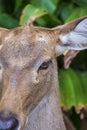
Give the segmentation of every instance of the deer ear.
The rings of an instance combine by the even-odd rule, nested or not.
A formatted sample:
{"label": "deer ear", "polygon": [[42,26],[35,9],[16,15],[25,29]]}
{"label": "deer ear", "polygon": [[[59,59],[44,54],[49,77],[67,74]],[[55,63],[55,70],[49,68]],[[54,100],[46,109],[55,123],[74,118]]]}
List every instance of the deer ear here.
{"label": "deer ear", "polygon": [[74,29],[68,33],[63,35],[62,34],[59,36],[61,41],[63,44],[63,45],[66,49],[73,50],[80,50],[87,49],[87,18],[83,20],[79,23],[78,23]]}
{"label": "deer ear", "polygon": [[81,18],[74,21],[70,23],[64,25],[59,28],[59,29],[61,33],[59,33],[59,39],[61,42],[60,46],[59,44],[56,44],[56,51],[58,55],[59,55],[63,54],[67,49],[68,51],[69,52],[65,54],[64,62],[66,66],[64,67],[67,68],[68,68],[73,58],[77,55],[80,50],[82,50],[87,49],[87,17],[83,17],[85,18]]}

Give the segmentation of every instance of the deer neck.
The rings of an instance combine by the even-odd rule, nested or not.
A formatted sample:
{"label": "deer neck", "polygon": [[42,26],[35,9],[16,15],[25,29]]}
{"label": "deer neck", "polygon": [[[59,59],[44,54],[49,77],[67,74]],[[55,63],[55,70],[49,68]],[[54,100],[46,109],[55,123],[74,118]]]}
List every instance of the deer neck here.
{"label": "deer neck", "polygon": [[[60,108],[60,104],[58,90],[58,80],[57,75],[58,75],[56,71],[54,73],[54,77],[53,75],[54,78],[52,82],[52,86],[54,87],[51,87],[51,89],[48,93],[41,101],[37,106],[30,114],[28,117],[28,123],[26,129],[23,130],[65,130],[65,128],[63,120],[62,113]],[[54,69],[57,70],[57,69],[58,68]]]}

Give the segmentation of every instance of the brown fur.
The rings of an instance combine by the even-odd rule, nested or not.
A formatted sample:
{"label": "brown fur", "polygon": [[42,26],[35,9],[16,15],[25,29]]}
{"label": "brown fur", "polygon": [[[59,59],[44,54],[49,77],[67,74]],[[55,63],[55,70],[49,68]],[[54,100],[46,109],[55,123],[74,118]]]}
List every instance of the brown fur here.
{"label": "brown fur", "polygon": [[[63,121],[61,110],[60,111],[59,95],[57,92],[57,79],[55,55],[56,55],[55,49],[55,45],[58,44],[62,44],[58,36],[62,33],[66,33],[73,29],[79,21],[80,22],[83,18],[80,19],[69,24],[56,28],[52,29],[48,29],[40,27],[35,27],[26,25],[25,27],[19,27],[15,29],[11,30],[0,30],[0,41],[2,42],[3,46],[0,52],[0,62],[2,65],[2,70],[0,81],[1,85],[0,92],[0,112],[5,111],[8,113],[9,111],[13,113],[19,118],[21,130],[25,129],[25,125],[30,114],[33,110],[35,110],[34,114],[31,114],[31,118],[29,120],[27,124],[27,128],[26,129],[33,130],[65,130],[65,127]],[[42,63],[47,61],[52,59],[52,63],[47,70],[38,70]],[[49,112],[47,111],[52,111],[54,114],[53,113],[52,118],[53,119],[47,117],[48,119],[44,124],[45,119],[46,121],[45,115],[46,117]],[[35,116],[36,112],[40,114],[40,119],[37,114]],[[43,123],[41,125],[40,123],[41,119],[43,119]],[[52,123],[52,119],[56,120]],[[41,105],[37,105],[41,102],[42,101]],[[39,120],[34,122],[34,119]],[[40,106],[39,108],[35,109],[36,107]],[[43,103],[45,99],[46,101],[47,102]],[[44,108],[44,112],[42,111],[43,109],[41,108]],[[44,125],[46,125],[45,129],[44,129]],[[30,120],[34,118],[33,121]],[[50,120],[51,124],[49,125]],[[51,125],[51,129],[49,126]],[[54,99],[55,96],[55,101]],[[46,114],[45,112],[46,109]]]}

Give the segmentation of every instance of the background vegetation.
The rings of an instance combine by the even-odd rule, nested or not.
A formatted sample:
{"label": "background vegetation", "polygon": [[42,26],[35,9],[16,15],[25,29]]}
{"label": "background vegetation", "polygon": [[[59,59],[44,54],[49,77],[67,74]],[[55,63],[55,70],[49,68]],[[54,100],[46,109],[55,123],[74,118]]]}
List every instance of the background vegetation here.
{"label": "background vegetation", "polygon": [[[65,23],[77,18],[87,15],[87,0],[0,0],[0,25],[1,27],[10,28],[14,28],[21,25],[25,25],[31,18],[36,19],[35,23],[34,24],[38,26],[50,27],[54,27]],[[87,130],[86,123],[85,123],[87,119],[86,115],[87,111],[87,82],[86,84],[87,78],[87,51],[83,51],[78,54],[78,55],[73,61],[70,68],[67,70],[66,71],[63,67],[63,56],[62,56],[58,58],[59,64],[60,74],[59,72],[60,86],[61,106],[65,112],[69,115],[77,129],[80,130]]]}

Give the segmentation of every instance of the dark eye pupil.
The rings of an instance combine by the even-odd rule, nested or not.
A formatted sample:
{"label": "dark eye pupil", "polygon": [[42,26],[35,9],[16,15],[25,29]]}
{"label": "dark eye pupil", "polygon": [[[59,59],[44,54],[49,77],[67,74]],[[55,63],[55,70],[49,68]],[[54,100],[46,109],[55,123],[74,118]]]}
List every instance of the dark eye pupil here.
{"label": "dark eye pupil", "polygon": [[43,63],[40,67],[40,69],[47,69],[49,66],[51,62],[51,60],[48,61]]}

